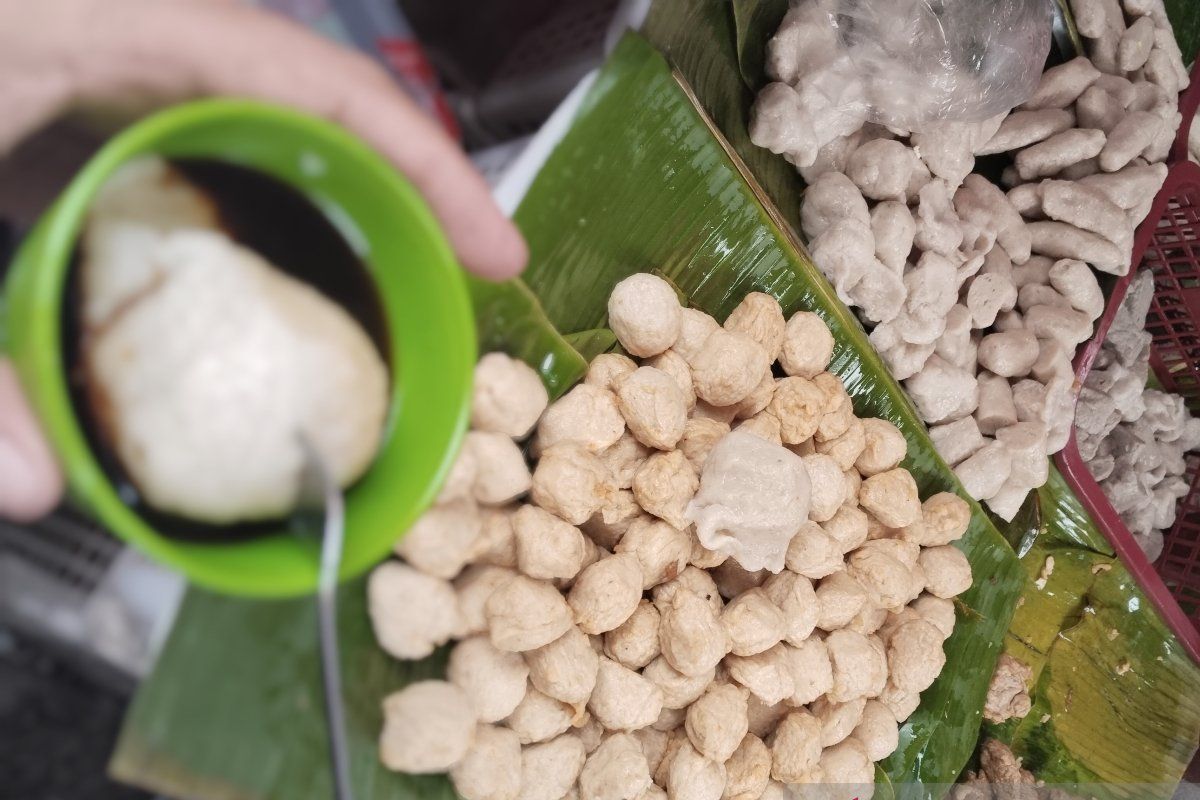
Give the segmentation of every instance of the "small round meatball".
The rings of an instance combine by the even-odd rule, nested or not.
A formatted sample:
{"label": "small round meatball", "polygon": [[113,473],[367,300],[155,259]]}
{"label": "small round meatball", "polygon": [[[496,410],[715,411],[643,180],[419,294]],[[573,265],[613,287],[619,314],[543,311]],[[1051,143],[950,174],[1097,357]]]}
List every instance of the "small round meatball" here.
{"label": "small round meatball", "polygon": [[918,693],[922,692],[930,686],[940,673],[945,663],[945,656],[942,646],[943,639],[939,630],[921,618],[903,624],[892,633],[887,642],[887,656],[891,682],[900,689]]}
{"label": "small round meatball", "polygon": [[798,782],[818,765],[821,755],[822,725],[816,717],[804,710],[798,710],[790,713],[781,720],[775,732],[771,748],[772,758],[771,778],[784,783]]}
{"label": "small round meatball", "polygon": [[809,522],[794,536],[789,544],[785,559],[787,569],[814,580],[822,578],[842,569],[843,561],[839,543],[822,529],[817,523]]}
{"label": "small round meatball", "polygon": [[625,667],[636,670],[642,669],[660,654],[659,636],[660,616],[658,609],[650,601],[642,600],[630,618],[616,628],[604,634],[604,653]]}
{"label": "small round meatball", "polygon": [[714,668],[728,651],[729,647],[728,635],[707,601],[691,591],[684,589],[675,592],[668,606],[662,610],[660,625],[660,645],[663,657],[679,672],[691,676],[703,674]]}
{"label": "small round meatball", "polygon": [[785,570],[767,579],[761,588],[773,605],[782,612],[784,623],[782,630],[783,639],[792,645],[798,645],[808,639],[815,626],[819,612],[815,592],[809,579],[789,570]]}
{"label": "small round meatball", "polygon": [[868,515],[858,508],[850,505],[841,505],[831,518],[821,524],[821,529],[837,543],[840,555],[847,553],[862,545],[868,538]]}
{"label": "small round meatball", "polygon": [[[509,568],[483,564],[478,564],[467,568],[455,580],[453,586],[457,595],[458,607],[461,617],[461,628],[456,632],[449,628],[447,637],[454,635],[468,636],[487,632],[487,622],[485,610],[487,600],[498,587],[508,582],[517,573]],[[401,599],[405,608],[410,609],[415,605],[417,598],[428,598],[429,592],[417,594],[407,590]],[[422,611],[418,614],[425,619],[431,618],[427,611]],[[420,640],[416,637],[408,636],[410,641]],[[424,655],[408,657],[421,659]]]}
{"label": "small round meatball", "polygon": [[469,449],[476,465],[476,473],[473,485],[473,495],[476,501],[485,505],[503,505],[514,500],[528,491],[531,484],[531,477],[522,452],[516,443],[506,435],[492,432],[472,431],[466,435],[464,448]]}
{"label": "small round meatball", "polygon": [[726,784],[727,775],[724,764],[711,760],[700,754],[689,741],[684,740],[672,759],[667,778],[668,797],[674,800],[720,800]]}
{"label": "small round meatball", "polygon": [[765,411],[736,425],[735,430],[750,433],[764,440],[782,446],[781,427],[779,420],[769,412]]}
{"label": "small round meatball", "polygon": [[590,754],[579,776],[579,800],[633,800],[640,797],[651,785],[651,774],[640,741],[631,734],[618,733],[604,739],[594,752]]}
{"label": "small round meatball", "polygon": [[861,475],[868,477],[896,468],[907,454],[907,442],[903,434],[894,424],[887,420],[876,418],[865,418],[861,420],[864,429],[865,445],[854,465]]}
{"label": "small round meatball", "polygon": [[731,431],[729,424],[712,419],[693,417],[685,424],[684,432],[678,444],[679,451],[684,454],[698,474],[702,471],[709,454],[718,441]]}
{"label": "small round meatball", "polygon": [[728,778],[722,800],[759,800],[770,781],[772,759],[770,751],[760,737],[747,732],[730,758],[725,763]]}
{"label": "small round meatball", "polygon": [[633,494],[639,505],[648,513],[662,520],[682,532],[690,524],[685,511],[699,489],[699,476],[682,451],[675,450],[667,453],[660,452],[652,455],[641,465],[633,481]]}
{"label": "small round meatball", "polygon": [[663,708],[677,710],[686,709],[690,704],[700,697],[714,678],[715,669],[711,669],[694,676],[687,676],[672,667],[661,654],[642,670],[642,675],[656,685],[663,693]]}
{"label": "small round meatball", "polygon": [[538,423],[536,445],[542,452],[564,442],[576,442],[592,453],[599,453],[617,442],[625,430],[625,421],[618,406],[618,398],[613,392],[584,382],[574,387],[548,408]]}
{"label": "small round meatball", "polygon": [[468,501],[472,499],[475,481],[478,468],[471,450],[463,444],[436,500],[435,505],[446,505],[459,501]]}
{"label": "small round meatball", "polygon": [[547,407],[548,401],[547,391],[539,375],[527,365],[502,353],[490,353],[482,357],[475,367],[471,413],[471,428],[477,430],[501,433],[519,440],[528,435]]}
{"label": "small round meatball", "polygon": [[641,368],[619,380],[616,388],[619,410],[630,430],[641,443],[649,447],[661,450],[672,450],[683,435],[688,409],[685,398],[674,378],[663,371],[650,367]]}
{"label": "small round meatball", "polygon": [[611,551],[625,534],[634,521],[645,516],[634,498],[631,490],[622,489],[613,493],[593,516],[579,527],[596,545]]}
{"label": "small round meatball", "polygon": [[862,743],[869,760],[873,762],[881,761],[891,755],[898,746],[898,724],[890,709],[877,700],[868,700],[864,707],[862,719],[851,735]]}
{"label": "small round meatball", "polygon": [[836,461],[826,455],[815,453],[801,457],[810,477],[811,493],[809,519],[819,523],[827,522],[837,513],[846,499],[845,493],[846,485],[842,471]]}
{"label": "small round meatball", "polygon": [[847,432],[851,425],[858,421],[854,414],[852,402],[848,396],[841,399],[841,401],[834,409],[826,411],[822,416],[813,438],[817,444],[837,439]]}
{"label": "small round meatball", "polygon": [[756,417],[768,407],[770,402],[773,397],[776,386],[776,379],[770,368],[763,372],[759,382],[747,397],[736,405],[735,417],[742,419],[748,419]]}
{"label": "small round meatball", "polygon": [[587,705],[588,709],[607,731],[631,731],[649,726],[656,721],[663,707],[663,692],[652,680],[605,657],[601,657],[595,686]]}
{"label": "small round meatball", "polygon": [[789,701],[794,706],[799,707],[812,703],[830,690],[833,682],[832,667],[825,643],[816,636],[811,638],[788,650],[789,661],[793,677],[794,691]]}
{"label": "small round meatball", "polygon": [[726,330],[747,334],[759,344],[773,362],[779,357],[785,334],[785,320],[778,301],[772,296],[759,292],[750,292],[727,318],[724,326]]}
{"label": "small round meatball", "polygon": [[399,659],[414,660],[427,657],[438,647],[457,634],[462,626],[462,618],[454,590],[447,581],[424,574],[396,561],[388,561],[376,568],[370,576],[367,589],[368,611],[377,641],[386,652]]}
{"label": "small round meatball", "polygon": [[898,468],[874,475],[864,480],[859,493],[859,501],[862,508],[871,513],[885,525],[890,528],[903,528],[921,518],[921,507],[916,484],[912,476],[907,470]]}
{"label": "small round meatball", "polygon": [[642,444],[627,429],[617,441],[599,454],[600,459],[609,469],[612,486],[619,489],[630,489],[637,471],[647,458],[653,451]]}
{"label": "small round meatball", "polygon": [[635,371],[638,366],[630,357],[617,353],[602,353],[594,358],[590,364],[584,378],[584,383],[615,393],[616,384],[618,380]]}
{"label": "small round meatball", "polygon": [[[852,418],[846,431],[838,437],[822,441],[816,441],[815,450],[831,457],[844,469],[851,469],[865,447],[865,430],[862,421],[856,418]],[[859,501],[861,505],[861,487]]]}
{"label": "small round meatball", "polygon": [[868,796],[874,789],[874,765],[870,760],[862,743],[854,738],[849,738],[844,741],[823,751],[819,766],[825,783],[843,785],[851,795]]}
{"label": "small round meatball", "polygon": [[862,481],[862,477],[856,468],[852,467],[843,471],[843,475],[845,484],[845,491],[846,503],[857,507],[858,503],[858,497]]}
{"label": "small round meatball", "polygon": [[473,744],[463,759],[451,769],[450,776],[456,792],[464,800],[516,800],[521,788],[521,745],[517,734],[506,728],[493,725],[478,725]]}
{"label": "small round meatball", "polygon": [[671,377],[676,383],[684,399],[688,412],[696,406],[696,396],[692,376],[691,368],[687,360],[675,350],[669,350],[647,361],[647,366],[657,369]]}
{"label": "small round meatball", "polygon": [[675,579],[686,567],[692,551],[692,543],[687,533],[662,520],[646,517],[642,517],[632,523],[623,538],[616,544],[616,553],[631,553],[637,556],[643,576],[642,589],[650,589],[664,582]]}
{"label": "small round meatball", "polygon": [[961,538],[965,533],[970,523],[971,517],[970,507],[966,501],[956,495],[944,492],[933,495],[922,504],[922,514],[920,519],[902,530],[901,535],[905,540],[927,547],[947,545]]}
{"label": "small round meatball", "polygon": [[784,614],[769,598],[762,588],[753,588],[739,595],[726,606],[720,621],[729,637],[731,652],[740,656],[747,656],[764,651],[776,645],[782,640],[786,625]]}
{"label": "small round meatball", "polygon": [[784,701],[771,705],[765,704],[756,695],[751,694],[748,700],[749,733],[766,740],[775,730],[780,720],[794,709]]}
{"label": "small round meatball", "polygon": [[483,518],[477,506],[472,501],[461,501],[447,505],[434,507],[425,512],[399,540],[394,547],[394,552],[423,573],[439,578],[452,579],[459,573],[478,547],[482,531]]}
{"label": "small round meatball", "polygon": [[589,634],[601,634],[616,628],[631,616],[639,604],[643,587],[642,569],[638,556],[633,553],[621,553],[601,559],[583,570],[577,578],[568,595],[566,601],[580,629]]}
{"label": "small round meatball", "polygon": [[701,349],[710,334],[721,327],[711,316],[697,309],[691,308],[686,308],[681,311],[680,335],[672,349],[684,358],[690,364]]}
{"label": "small round meatball", "polygon": [[719,616],[723,610],[724,604],[713,576],[703,568],[688,565],[677,578],[655,587],[652,591],[652,599],[660,614],[664,614],[671,605],[676,592],[685,589],[692,592],[706,601],[709,605],[714,615]]}
{"label": "small round meatball", "polygon": [[610,295],[608,303],[609,325],[623,348],[634,357],[646,358],[660,354],[671,347],[679,337],[681,321],[681,306],[674,288],[662,278],[644,273],[629,276],[617,284]]}
{"label": "small round meatball", "polygon": [[823,413],[827,415],[836,412],[849,402],[852,407],[849,396],[841,379],[837,376],[828,372],[821,372],[811,378],[814,385],[821,391],[824,398]]}
{"label": "small round meatball", "polygon": [[835,631],[845,627],[863,608],[868,603],[868,595],[858,582],[845,571],[839,571],[821,580],[815,592],[818,609],[816,627],[826,631]]}
{"label": "small round meatball", "polygon": [[870,688],[872,675],[862,668],[874,658],[870,641],[863,635],[847,630],[839,630],[830,634],[825,641],[829,655],[833,674],[833,685],[827,696],[831,701],[841,703],[863,697]]}
{"label": "small round meatball", "polygon": [[549,583],[517,575],[501,586],[495,589],[486,602],[485,611],[491,642],[498,649],[511,652],[521,652],[542,647],[563,635],[571,626],[571,610],[557,589]]}
{"label": "small round meatball", "polygon": [[533,578],[543,580],[572,579],[582,567],[587,551],[585,538],[578,528],[535,506],[523,505],[511,516],[516,545],[518,565],[521,572]]}
{"label": "small round meatball", "polygon": [[750,656],[727,655],[724,663],[732,679],[743,686],[765,703],[774,704],[790,697],[794,694],[795,688],[787,646],[780,644],[766,651]]}
{"label": "small round meatball", "polygon": [[529,670],[523,658],[519,654],[497,650],[486,637],[476,636],[461,641],[451,650],[446,675],[448,680],[463,690],[481,722],[490,723],[498,722],[508,716],[524,698]]}
{"label": "small round meatball", "polygon": [[823,396],[818,388],[808,379],[801,377],[788,377],[778,381],[774,395],[768,408],[780,421],[782,438],[785,443],[792,445],[800,444],[811,438],[815,433],[822,417]]}
{"label": "small round meatball", "polygon": [[578,714],[573,706],[546,695],[535,688],[530,687],[517,707],[505,721],[505,725],[517,733],[522,745],[547,741],[556,737],[570,729]]}
{"label": "small round meatball", "polygon": [[866,592],[868,601],[871,605],[891,610],[901,608],[907,602],[913,576],[906,566],[887,554],[874,548],[863,550],[857,550],[851,553],[847,561],[847,572]]}
{"label": "small round meatball", "polygon": [[467,695],[458,687],[445,681],[427,680],[413,683],[385,698],[383,704],[384,723],[379,742],[380,759],[387,769],[413,774],[444,773],[464,758],[473,742],[477,721]]}
{"label": "small round meatball", "polygon": [[884,690],[877,699],[886,706],[892,712],[898,723],[903,723],[915,712],[920,702],[920,694],[900,689],[889,681],[886,685]]}
{"label": "small round meatball", "polygon": [[652,727],[639,729],[632,734],[640,744],[641,750],[646,760],[648,769],[651,775],[657,770],[666,754],[671,736],[671,731],[665,731]]}
{"label": "small round meatball", "polygon": [[581,739],[573,733],[566,733],[552,740],[523,748],[521,768],[521,800],[562,800],[575,784],[585,762],[586,754]]}
{"label": "small round meatball", "polygon": [[811,711],[821,723],[821,742],[824,747],[830,747],[846,739],[861,720],[867,699],[862,697],[842,703],[834,702],[826,696],[820,698],[811,705]]}
{"label": "small round meatball", "polygon": [[749,695],[746,689],[732,684],[712,684],[686,711],[685,730],[693,746],[703,755],[719,763],[724,763],[731,757],[747,732],[748,724],[747,702]]}
{"label": "small round meatball", "polygon": [[972,586],[971,566],[965,555],[951,545],[944,545],[935,547],[922,548],[918,562],[925,573],[927,591],[934,596],[946,599],[952,598],[964,592]]}
{"label": "small round meatball", "polygon": [[816,314],[802,311],[793,315],[786,324],[784,339],[779,356],[780,364],[787,375],[806,378],[811,378],[827,369],[834,347],[834,339],[825,322]]}
{"label": "small round meatball", "polygon": [[690,361],[696,393],[699,398],[715,406],[731,406],[741,402],[757,387],[763,374],[770,367],[770,359],[759,344],[744,334],[718,329],[709,335],[700,350]]}
{"label": "small round meatball", "polygon": [[940,630],[944,639],[949,637],[953,632],[956,621],[955,606],[953,600],[941,598],[928,594],[923,594],[910,604],[910,608]]}
{"label": "small round meatball", "polygon": [[565,634],[549,644],[524,654],[525,662],[528,666],[530,682],[540,691],[550,697],[578,708],[585,704],[594,689],[599,662],[599,655],[593,650],[588,636],[573,625]]}
{"label": "small round meatball", "polygon": [[582,524],[601,508],[615,491],[611,483],[608,469],[598,457],[577,443],[567,442],[552,447],[544,451],[533,474],[531,498],[535,504],[574,525]]}
{"label": "small round meatball", "polygon": [[480,536],[476,543],[472,560],[477,565],[491,565],[500,567],[513,568],[517,567],[516,539],[512,524],[513,506],[503,508],[483,510]]}

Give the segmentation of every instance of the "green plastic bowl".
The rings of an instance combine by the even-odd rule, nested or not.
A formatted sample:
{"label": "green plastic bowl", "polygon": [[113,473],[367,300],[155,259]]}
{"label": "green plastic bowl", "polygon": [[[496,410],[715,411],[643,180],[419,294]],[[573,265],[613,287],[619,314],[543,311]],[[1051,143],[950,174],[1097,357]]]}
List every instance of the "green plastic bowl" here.
{"label": "green plastic bowl", "polygon": [[65,472],[70,496],[112,531],[157,561],[182,571],[192,582],[223,593],[278,598],[313,591],[317,578],[318,545],[284,531],[243,542],[211,544],[174,540],[161,535],[122,502],[87,442],[69,397],[60,322],[72,253],[92,198],[118,166],[141,154],[216,159],[259,170],[299,190],[327,215],[369,268],[385,310],[390,336],[392,395],[384,439],[374,464],[347,494],[343,578],[360,574],[381,559],[435,497],[456,453],[467,423],[475,348],[474,323],[464,277],[435,220],[416,191],[377,154],[336,125],[286,109],[238,100],[209,100],[174,107],[131,126],[102,147],[40,221],[18,253],[6,285],[5,307],[0,305],[0,347],[9,354]]}

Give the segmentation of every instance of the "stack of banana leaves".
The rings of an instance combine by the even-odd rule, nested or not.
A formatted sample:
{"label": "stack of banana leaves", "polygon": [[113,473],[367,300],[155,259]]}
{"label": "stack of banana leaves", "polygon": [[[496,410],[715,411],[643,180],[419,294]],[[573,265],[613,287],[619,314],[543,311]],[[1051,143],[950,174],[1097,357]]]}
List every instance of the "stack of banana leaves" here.
{"label": "stack of banana leaves", "polygon": [[[628,34],[604,66],[566,133],[532,183],[515,216],[531,247],[531,266],[521,280],[499,285],[473,283],[481,352],[503,349],[537,367],[555,396],[581,378],[589,358],[615,345],[606,325],[606,301],[612,285],[632,272],[653,271],[671,281],[688,303],[723,319],[748,291],[764,291],[778,298],[787,314],[802,309],[821,314],[838,340],[831,369],[844,380],[859,416],[884,416],[904,431],[910,447],[906,463],[925,493],[962,490],[936,453],[910,402],[872,349],[862,329],[809,260],[794,228],[802,185],[787,163],[749,144],[745,117],[761,72],[763,43],[786,9],[783,3],[657,1],[641,34]],[[877,769],[877,797],[941,797],[972,762],[981,735],[1009,741],[1031,769],[1048,782],[1086,785],[1089,796],[1170,797],[1200,739],[1200,669],[1183,653],[1060,478],[1055,478],[1012,524],[998,524],[974,503],[971,527],[960,544],[973,566],[976,585],[958,600],[958,625],[946,646],[947,666],[902,730],[900,749]],[[191,590],[152,676],[143,683],[129,713],[110,767],[115,776],[171,796],[305,800],[330,797],[312,601],[250,602]],[[448,780],[390,774],[377,763],[375,742],[381,725],[380,699],[408,682],[441,674],[445,653],[416,664],[397,663],[377,648],[366,616],[363,580],[345,584],[341,596],[342,654],[354,781],[359,798],[454,798]],[[1025,719],[984,729],[981,711],[993,668],[1004,650],[1034,666],[1034,709]],[[1058,566],[1041,582],[1048,555]]]}

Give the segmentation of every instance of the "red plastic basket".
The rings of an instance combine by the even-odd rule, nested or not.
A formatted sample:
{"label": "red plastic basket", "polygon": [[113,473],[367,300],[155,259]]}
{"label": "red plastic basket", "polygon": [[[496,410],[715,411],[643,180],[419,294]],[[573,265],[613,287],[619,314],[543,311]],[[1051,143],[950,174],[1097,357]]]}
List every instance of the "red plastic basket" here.
{"label": "red plastic basket", "polygon": [[[1083,385],[1133,277],[1141,270],[1151,270],[1156,288],[1146,325],[1153,337],[1150,365],[1165,389],[1183,395],[1194,414],[1200,414],[1200,166],[1186,160],[1173,164],[1147,218],[1137,230],[1133,251],[1134,270],[1117,281],[1095,334],[1075,357],[1076,388]],[[1166,534],[1163,554],[1155,565],[1149,562],[1080,457],[1073,431],[1066,448],[1055,457],[1059,469],[1081,502],[1193,660],[1200,664],[1200,455],[1188,456],[1189,493],[1181,500],[1175,526]]]}

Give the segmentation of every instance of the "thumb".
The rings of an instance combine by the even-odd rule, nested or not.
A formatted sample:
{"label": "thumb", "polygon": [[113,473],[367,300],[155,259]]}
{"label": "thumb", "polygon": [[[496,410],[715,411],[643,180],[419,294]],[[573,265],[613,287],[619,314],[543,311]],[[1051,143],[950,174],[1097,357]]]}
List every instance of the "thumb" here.
{"label": "thumb", "polygon": [[53,509],[62,495],[63,479],[49,446],[38,426],[32,410],[23,393],[11,364],[7,359],[0,358],[0,516],[20,522],[32,521]]}

